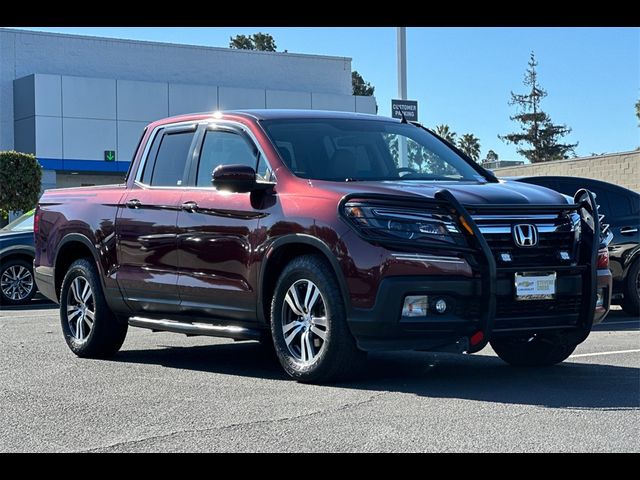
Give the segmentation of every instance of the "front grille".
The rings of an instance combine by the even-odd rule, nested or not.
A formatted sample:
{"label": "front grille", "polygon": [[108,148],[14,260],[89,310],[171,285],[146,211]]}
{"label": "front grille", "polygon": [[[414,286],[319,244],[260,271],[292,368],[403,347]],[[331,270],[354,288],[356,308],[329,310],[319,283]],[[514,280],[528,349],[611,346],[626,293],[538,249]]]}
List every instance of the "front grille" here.
{"label": "front grille", "polygon": [[516,300],[512,298],[497,297],[496,306],[496,318],[525,317],[547,316],[579,314],[581,302],[579,296],[563,296],[555,299],[545,300]]}
{"label": "front grille", "polygon": [[[524,266],[568,264],[568,261],[562,261],[559,255],[561,251],[567,251],[573,259],[574,239],[574,233],[570,231],[568,232],[559,232],[539,233],[539,238],[538,245],[534,247],[520,247],[516,246],[512,234],[485,234],[484,236],[490,248],[494,254],[498,267],[503,266]],[[504,262],[500,254],[507,253],[511,256],[511,262]]]}
{"label": "front grille", "polygon": [[[573,216],[561,212],[557,214],[537,215],[516,214],[502,215],[477,215],[473,216],[490,248],[494,255],[498,269],[503,267],[539,266],[569,265],[576,258],[575,243],[575,229],[576,220]],[[516,245],[512,231],[516,224],[528,224],[536,226],[538,233],[538,242],[536,246],[530,247],[520,247]],[[569,258],[564,260],[559,256],[562,251],[569,253]],[[504,261],[501,254],[509,254],[511,261]]]}

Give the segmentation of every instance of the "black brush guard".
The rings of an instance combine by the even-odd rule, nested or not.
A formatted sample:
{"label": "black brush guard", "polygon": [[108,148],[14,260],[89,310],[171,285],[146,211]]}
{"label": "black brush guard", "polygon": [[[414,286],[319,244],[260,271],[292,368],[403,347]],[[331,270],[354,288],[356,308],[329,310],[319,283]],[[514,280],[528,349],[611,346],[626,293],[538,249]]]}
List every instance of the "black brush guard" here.
{"label": "black brush guard", "polygon": [[[438,207],[451,215],[457,223],[460,231],[466,233],[467,246],[438,242],[420,242],[421,248],[438,249],[456,253],[473,255],[478,265],[481,281],[481,316],[478,323],[478,329],[470,338],[478,341],[470,341],[468,353],[480,351],[490,341],[496,314],[496,288],[497,270],[495,258],[486,240],[475,222],[465,207],[446,188],[435,193],[434,199],[417,198],[406,196],[364,193],[364,194],[353,193],[343,197],[338,207],[340,216],[353,228],[355,224],[344,215],[344,207],[346,203],[355,200],[366,203],[371,201],[397,207]],[[573,204],[559,205],[481,205],[482,212],[508,213],[511,211],[519,213],[536,212],[577,212],[581,219],[581,232],[578,265],[585,266],[582,284],[582,298],[579,323],[573,332],[573,340],[577,343],[582,342],[590,333],[594,318],[597,298],[597,264],[600,241],[600,221],[594,194],[584,188],[575,193]],[[355,227],[355,232],[366,241],[390,248],[416,248],[415,242],[378,237],[365,234]]]}

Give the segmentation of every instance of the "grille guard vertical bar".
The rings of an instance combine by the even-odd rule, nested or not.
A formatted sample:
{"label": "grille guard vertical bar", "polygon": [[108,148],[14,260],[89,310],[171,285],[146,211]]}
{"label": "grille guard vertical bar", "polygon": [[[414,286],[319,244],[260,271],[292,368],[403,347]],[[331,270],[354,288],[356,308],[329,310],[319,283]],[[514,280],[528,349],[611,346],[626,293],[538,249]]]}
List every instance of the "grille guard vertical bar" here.
{"label": "grille guard vertical bar", "polygon": [[476,243],[480,250],[486,267],[486,274],[481,276],[482,296],[485,302],[484,308],[481,308],[482,313],[478,327],[483,336],[481,340],[477,345],[469,346],[468,353],[473,353],[481,350],[488,344],[491,334],[496,313],[496,280],[497,276],[496,263],[493,255],[484,237],[475,222],[467,211],[453,195],[447,190],[442,189],[435,193],[434,197],[449,204],[457,217],[462,217],[471,229]]}
{"label": "grille guard vertical bar", "polygon": [[[586,271],[588,277],[583,279],[583,299],[580,318],[581,328],[576,339],[577,343],[585,340],[591,331],[595,314],[595,310],[597,299],[597,268],[598,254],[600,243],[600,222],[595,195],[587,189],[579,189],[574,196],[574,202],[579,205],[578,212],[581,218],[581,236],[580,241],[582,248],[580,254],[580,263],[587,262],[589,267]],[[585,245],[591,246],[590,249],[585,256],[584,248]],[[594,226],[589,225],[589,215]]]}

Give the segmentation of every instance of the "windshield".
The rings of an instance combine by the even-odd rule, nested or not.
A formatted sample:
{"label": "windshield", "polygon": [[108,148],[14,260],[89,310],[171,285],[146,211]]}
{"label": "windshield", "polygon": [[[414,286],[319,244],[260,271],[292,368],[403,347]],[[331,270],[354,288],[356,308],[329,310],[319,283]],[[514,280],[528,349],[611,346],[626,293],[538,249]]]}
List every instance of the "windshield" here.
{"label": "windshield", "polygon": [[295,175],[302,178],[335,181],[370,181],[393,180],[450,181],[482,181],[483,177],[453,150],[429,132],[414,125],[373,120],[353,119],[286,119],[282,120],[266,120],[261,123],[279,151],[284,162]]}
{"label": "windshield", "polygon": [[35,209],[24,214],[1,229],[3,231],[12,231],[16,232],[25,231],[33,231],[34,225],[34,221],[33,217]]}

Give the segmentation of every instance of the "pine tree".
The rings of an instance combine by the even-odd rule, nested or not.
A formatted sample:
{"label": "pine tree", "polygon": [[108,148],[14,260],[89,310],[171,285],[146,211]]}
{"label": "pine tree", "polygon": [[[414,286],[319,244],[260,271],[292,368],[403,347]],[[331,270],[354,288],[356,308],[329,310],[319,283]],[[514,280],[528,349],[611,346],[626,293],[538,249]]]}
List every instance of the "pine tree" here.
{"label": "pine tree", "polygon": [[567,144],[559,143],[560,139],[570,133],[572,129],[564,125],[554,124],[547,113],[541,109],[541,100],[547,96],[547,92],[540,86],[536,69],[538,64],[532,51],[523,83],[530,89],[528,93],[522,94],[511,93],[511,99],[508,105],[515,105],[518,111],[516,115],[509,117],[520,124],[520,132],[497,136],[502,140],[520,147],[516,151],[534,163],[569,158],[569,154],[574,154],[574,149],[578,144]]}

